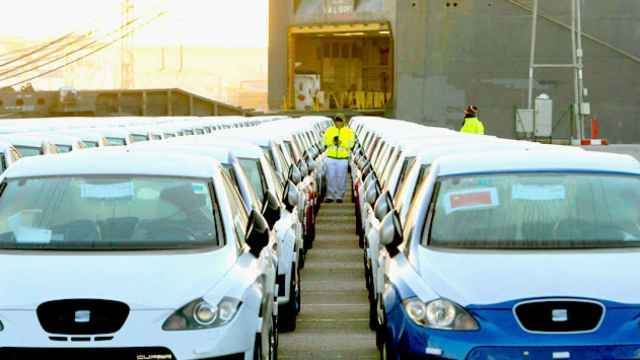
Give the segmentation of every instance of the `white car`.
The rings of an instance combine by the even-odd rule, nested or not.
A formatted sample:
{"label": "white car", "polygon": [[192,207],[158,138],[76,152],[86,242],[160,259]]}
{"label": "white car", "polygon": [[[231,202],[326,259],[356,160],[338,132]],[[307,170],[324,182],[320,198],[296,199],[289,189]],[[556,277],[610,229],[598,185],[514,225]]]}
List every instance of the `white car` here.
{"label": "white car", "polygon": [[[270,164],[259,147],[250,143],[233,141],[207,136],[194,136],[170,140],[170,142],[160,143],[155,148],[165,151],[194,151],[216,157],[230,173],[233,180],[250,205],[260,209],[275,233],[278,243],[277,249],[278,261],[276,282],[278,286],[277,298],[278,304],[279,330],[292,331],[296,328],[296,318],[301,308],[300,270],[304,258],[302,252],[303,248],[302,227],[297,210],[299,206],[299,192],[294,184],[289,182],[283,187]],[[255,198],[258,193],[261,199]]]}
{"label": "white car", "polygon": [[4,141],[10,143],[19,153],[23,158],[28,157],[51,154],[57,153],[57,147],[52,143],[50,141],[37,136],[29,135],[19,133],[21,134],[10,134],[0,135],[0,141]]}
{"label": "white car", "polygon": [[1,176],[0,219],[1,274],[4,279],[0,308],[1,335],[0,357],[5,358],[178,359],[269,359],[275,357],[274,304],[266,279],[275,271],[267,246],[271,241],[266,220],[257,212],[247,214],[235,189],[222,175],[221,166],[212,158],[186,155],[108,151],[83,151],[60,156],[36,157],[21,160]]}

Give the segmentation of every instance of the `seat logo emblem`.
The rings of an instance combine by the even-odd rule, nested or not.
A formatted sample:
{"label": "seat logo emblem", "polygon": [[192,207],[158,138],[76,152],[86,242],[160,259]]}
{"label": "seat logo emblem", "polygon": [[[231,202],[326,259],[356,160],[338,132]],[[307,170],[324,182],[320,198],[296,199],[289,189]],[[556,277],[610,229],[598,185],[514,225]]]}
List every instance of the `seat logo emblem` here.
{"label": "seat logo emblem", "polygon": [[88,310],[79,310],[75,312],[75,322],[78,323],[89,323],[91,318],[91,312]]}
{"label": "seat logo emblem", "polygon": [[565,309],[553,309],[552,312],[552,321],[555,322],[567,322],[568,320],[568,311]]}

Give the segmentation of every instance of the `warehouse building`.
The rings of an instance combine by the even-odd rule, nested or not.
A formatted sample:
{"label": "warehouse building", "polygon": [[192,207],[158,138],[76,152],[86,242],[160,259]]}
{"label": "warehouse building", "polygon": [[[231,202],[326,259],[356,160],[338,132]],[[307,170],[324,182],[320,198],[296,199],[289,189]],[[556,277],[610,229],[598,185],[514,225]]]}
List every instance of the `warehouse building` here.
{"label": "warehouse building", "polygon": [[[430,125],[457,128],[462,124],[462,110],[466,104],[476,104],[490,134],[506,137],[519,137],[517,109],[527,108],[533,0],[270,0],[269,104],[272,109],[291,108],[321,110],[349,109],[366,113],[380,113]],[[640,3],[636,0],[585,0],[582,19],[584,28],[585,99],[591,106],[586,119],[597,118],[603,135],[613,142],[637,142],[640,138],[640,75]],[[540,14],[537,35],[537,63],[562,64],[571,63],[571,6],[568,0],[540,0]],[[568,138],[573,134],[574,74],[570,69],[550,68],[536,70],[533,96],[547,95],[552,103],[548,127],[552,138]],[[589,131],[590,122],[586,121],[585,134]]]}

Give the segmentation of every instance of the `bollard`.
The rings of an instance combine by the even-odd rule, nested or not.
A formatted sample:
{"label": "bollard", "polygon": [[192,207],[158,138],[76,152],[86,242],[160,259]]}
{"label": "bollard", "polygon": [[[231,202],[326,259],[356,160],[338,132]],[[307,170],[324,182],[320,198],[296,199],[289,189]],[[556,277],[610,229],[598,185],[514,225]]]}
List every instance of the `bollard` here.
{"label": "bollard", "polygon": [[591,139],[599,139],[600,137],[600,135],[599,122],[597,118],[593,118],[591,121]]}

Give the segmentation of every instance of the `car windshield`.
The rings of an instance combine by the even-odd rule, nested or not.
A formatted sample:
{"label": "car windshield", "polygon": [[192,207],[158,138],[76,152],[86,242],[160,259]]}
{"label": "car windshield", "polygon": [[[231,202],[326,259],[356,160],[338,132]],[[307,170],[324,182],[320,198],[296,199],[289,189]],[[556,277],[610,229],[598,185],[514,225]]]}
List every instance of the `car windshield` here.
{"label": "car windshield", "polygon": [[68,145],[64,145],[56,144],[57,152],[60,153],[68,153],[72,151],[72,146]]}
{"label": "car windshield", "polygon": [[108,137],[106,139],[109,144],[109,145],[116,146],[122,146],[126,145],[126,141],[124,138],[120,138]]}
{"label": "car windshield", "polygon": [[56,177],[11,179],[2,184],[0,199],[0,249],[89,250],[139,250],[172,249],[219,246],[221,241],[218,230],[220,225],[212,202],[208,184],[206,180],[157,177]]}
{"label": "car windshield", "polygon": [[97,148],[99,146],[98,142],[90,141],[83,141],[83,145],[84,144],[86,148]]}
{"label": "car windshield", "polygon": [[440,180],[436,189],[435,201],[430,208],[431,225],[425,232],[427,243],[432,246],[458,248],[523,249],[619,248],[640,246],[640,176],[591,173],[520,173],[445,177]]}
{"label": "car windshield", "polygon": [[42,148],[38,147],[32,147],[16,145],[15,147],[22,157],[28,157],[42,155]]}
{"label": "car windshield", "polygon": [[149,140],[149,138],[147,135],[137,134],[132,134],[131,137],[133,142],[135,143],[140,142],[144,142]]}

